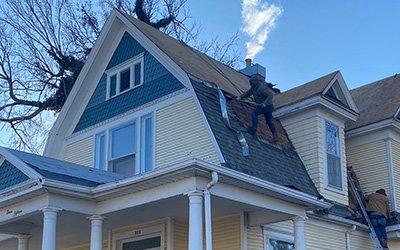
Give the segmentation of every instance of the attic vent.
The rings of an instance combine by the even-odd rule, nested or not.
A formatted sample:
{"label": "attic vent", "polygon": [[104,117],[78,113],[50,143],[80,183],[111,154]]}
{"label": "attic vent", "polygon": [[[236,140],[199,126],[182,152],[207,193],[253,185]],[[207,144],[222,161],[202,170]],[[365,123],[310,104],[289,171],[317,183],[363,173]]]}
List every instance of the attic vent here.
{"label": "attic vent", "polygon": [[231,125],[227,108],[227,102],[225,96],[219,87],[220,86],[216,86],[218,90],[220,105],[221,112],[225,125],[230,129],[236,133],[238,141],[242,148],[242,155],[246,157],[250,155],[249,147],[245,138],[242,132],[240,131],[236,131]]}

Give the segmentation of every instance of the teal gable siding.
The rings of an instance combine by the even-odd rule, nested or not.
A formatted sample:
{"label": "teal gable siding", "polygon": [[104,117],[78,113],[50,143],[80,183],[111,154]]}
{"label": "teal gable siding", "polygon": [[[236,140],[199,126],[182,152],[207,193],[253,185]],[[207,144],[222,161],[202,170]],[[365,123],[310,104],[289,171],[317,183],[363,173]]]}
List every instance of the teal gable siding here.
{"label": "teal gable siding", "polygon": [[24,174],[24,173],[7,161],[4,161],[0,167],[0,190],[3,190],[28,180],[30,178]]}
{"label": "teal gable siding", "polygon": [[126,31],[117,48],[109,62],[106,70],[111,68],[133,57],[142,53],[144,54],[144,81],[143,85],[136,88],[116,97],[106,101],[106,91],[107,79],[106,74],[103,74],[91,98],[74,131],[77,132],[108,119],[126,112],[137,107],[184,88],[184,85],[178,81],[175,77],[131,36]]}

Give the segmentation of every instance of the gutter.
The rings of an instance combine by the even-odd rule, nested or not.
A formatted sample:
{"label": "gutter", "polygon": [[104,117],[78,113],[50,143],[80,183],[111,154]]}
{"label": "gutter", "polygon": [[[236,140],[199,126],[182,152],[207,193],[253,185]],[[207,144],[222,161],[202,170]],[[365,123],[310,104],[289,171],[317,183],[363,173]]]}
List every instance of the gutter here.
{"label": "gutter", "polygon": [[206,246],[206,250],[212,250],[212,217],[211,202],[211,198],[210,189],[217,184],[219,178],[217,172],[212,172],[212,180],[207,184],[206,188],[203,193],[204,193],[204,200],[205,220],[205,230]]}

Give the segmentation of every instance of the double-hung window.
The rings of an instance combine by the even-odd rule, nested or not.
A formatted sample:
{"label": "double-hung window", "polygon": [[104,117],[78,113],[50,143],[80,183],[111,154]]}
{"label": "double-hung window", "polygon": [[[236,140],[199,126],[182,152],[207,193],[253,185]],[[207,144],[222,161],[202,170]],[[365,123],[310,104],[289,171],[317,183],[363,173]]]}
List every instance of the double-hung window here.
{"label": "double-hung window", "polygon": [[132,176],[136,174],[152,171],[154,167],[154,119],[152,114],[148,114],[130,122],[118,125],[95,135],[95,155],[94,163],[96,168],[104,170],[107,170],[128,176]]}
{"label": "double-hung window", "polygon": [[136,57],[112,68],[106,71],[107,77],[107,99],[109,99],[126,92],[130,90],[143,84],[143,67],[144,69],[143,60],[143,55],[138,56],[140,57]]}
{"label": "double-hung window", "polygon": [[342,170],[341,157],[340,146],[339,127],[331,122],[325,121],[326,147],[327,169],[327,186],[333,188],[341,190],[342,188]]}

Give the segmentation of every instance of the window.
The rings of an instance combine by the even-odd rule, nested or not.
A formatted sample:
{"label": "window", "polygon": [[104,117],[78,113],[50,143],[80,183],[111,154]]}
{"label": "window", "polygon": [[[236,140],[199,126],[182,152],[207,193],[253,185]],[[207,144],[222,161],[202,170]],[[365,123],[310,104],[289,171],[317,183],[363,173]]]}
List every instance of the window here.
{"label": "window", "polygon": [[141,120],[141,150],[142,154],[141,157],[141,161],[142,171],[145,172],[151,171],[153,168],[153,147],[154,149],[153,142],[153,119],[151,115],[140,118],[142,119]]}
{"label": "window", "polygon": [[269,250],[294,250],[294,244],[289,242],[279,240],[275,239],[269,239],[268,244],[266,249]]}
{"label": "window", "polygon": [[271,229],[270,230],[269,228],[264,230],[265,240],[265,250],[293,250],[295,249],[294,244],[294,239],[293,235],[289,234],[288,233]]}
{"label": "window", "polygon": [[109,99],[126,92],[130,90],[143,84],[143,55],[139,56],[127,61],[111,69],[106,71],[107,77],[107,99]]}
{"label": "window", "polygon": [[127,125],[114,129],[110,131],[110,157],[109,164],[112,171],[118,173],[129,176],[135,175],[135,123]]}
{"label": "window", "polygon": [[95,168],[103,170],[104,170],[108,169],[106,167],[106,144],[105,137],[106,137],[105,133],[101,133],[97,135],[96,134],[95,141]]}
{"label": "window", "polygon": [[331,122],[326,121],[325,125],[326,139],[326,145],[327,167],[327,183],[328,187],[332,187],[338,189],[342,189],[342,171],[340,151],[339,127]]}
{"label": "window", "polygon": [[154,119],[152,114],[148,114],[137,120],[141,122],[132,121],[132,122],[123,124],[100,133],[95,136],[95,168],[112,171],[118,173],[128,176],[132,176],[136,174],[152,171],[154,168]]}

